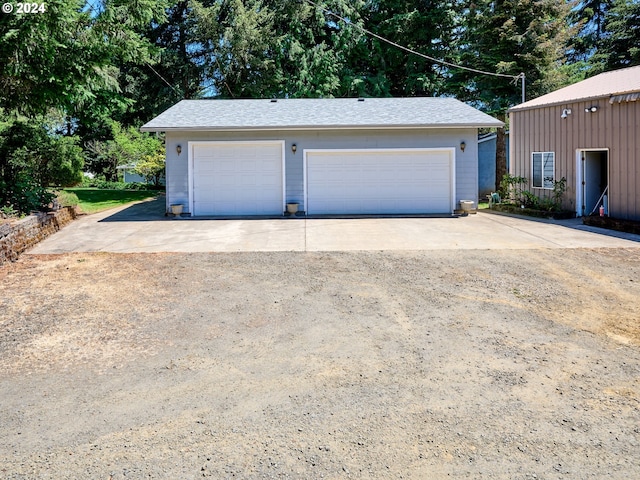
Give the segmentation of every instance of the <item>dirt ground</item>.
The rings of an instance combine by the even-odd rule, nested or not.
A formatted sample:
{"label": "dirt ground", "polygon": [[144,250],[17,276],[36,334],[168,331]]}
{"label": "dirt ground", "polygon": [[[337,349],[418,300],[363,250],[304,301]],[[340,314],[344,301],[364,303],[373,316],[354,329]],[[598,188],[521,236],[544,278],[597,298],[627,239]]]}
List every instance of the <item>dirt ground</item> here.
{"label": "dirt ground", "polygon": [[382,478],[527,478],[640,478],[640,249],[559,249],[522,251],[181,254],[77,254],[23,257],[16,263],[0,267],[0,477],[9,479]]}

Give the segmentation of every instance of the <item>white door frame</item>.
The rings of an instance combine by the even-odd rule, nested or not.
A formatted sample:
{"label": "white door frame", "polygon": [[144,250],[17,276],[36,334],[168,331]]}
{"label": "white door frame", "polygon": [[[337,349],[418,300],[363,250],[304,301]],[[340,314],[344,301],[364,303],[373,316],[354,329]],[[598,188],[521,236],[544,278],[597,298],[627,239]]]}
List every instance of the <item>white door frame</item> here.
{"label": "white door frame", "polygon": [[346,153],[379,152],[392,152],[396,151],[411,152],[440,152],[445,151],[450,153],[450,190],[451,212],[455,211],[456,199],[456,147],[428,148],[417,148],[366,148],[344,149],[304,149],[303,154],[303,194],[305,210],[308,212],[308,180],[307,175],[308,153],[337,153],[342,152]]}
{"label": "white door frame", "polygon": [[194,197],[193,193],[194,179],[194,146],[211,145],[211,146],[220,145],[242,145],[263,144],[280,145],[281,149],[282,192],[282,212],[284,213],[286,206],[285,201],[286,197],[285,150],[285,140],[242,140],[220,141],[188,141],[188,199],[190,216],[194,216]]}
{"label": "white door frame", "polygon": [[[576,217],[583,217],[582,207],[584,198],[583,197],[583,191],[584,189],[582,183],[584,179],[584,174],[582,160],[582,154],[588,152],[607,152],[607,179],[608,185],[610,177],[609,173],[610,167],[610,148],[580,148],[576,150]],[[610,199],[610,189],[607,194],[608,199]],[[587,215],[591,212],[584,212]]]}

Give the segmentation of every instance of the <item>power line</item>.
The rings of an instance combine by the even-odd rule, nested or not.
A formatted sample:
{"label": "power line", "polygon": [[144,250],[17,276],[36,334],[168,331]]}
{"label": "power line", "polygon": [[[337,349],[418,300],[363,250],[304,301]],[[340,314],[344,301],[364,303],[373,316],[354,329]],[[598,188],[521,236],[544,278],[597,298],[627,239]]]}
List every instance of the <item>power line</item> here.
{"label": "power line", "polygon": [[[155,75],[163,81],[167,85],[180,97],[182,94],[161,75],[154,69],[150,62],[146,61],[145,63]],[[89,0],[85,0],[85,5],[89,7],[89,11],[93,11],[96,16],[100,15],[101,11],[99,11],[99,7],[96,7],[94,3]]]}
{"label": "power line", "polygon": [[472,72],[479,74],[512,79],[515,82],[522,78],[524,86],[525,73],[521,73],[517,75],[511,75],[485,71],[459,65],[432,57],[408,48],[404,46],[383,37],[362,27],[339,15],[317,4],[311,0],[304,0],[308,3],[321,10],[327,14],[337,18],[345,23],[354,27],[359,30],[384,42],[409,53],[419,56],[435,63]]}
{"label": "power line", "polygon": [[152,67],[150,63],[146,62],[147,66],[151,69],[156,76],[157,76],[166,84],[179,96],[181,96],[181,93],[173,86],[162,76]]}

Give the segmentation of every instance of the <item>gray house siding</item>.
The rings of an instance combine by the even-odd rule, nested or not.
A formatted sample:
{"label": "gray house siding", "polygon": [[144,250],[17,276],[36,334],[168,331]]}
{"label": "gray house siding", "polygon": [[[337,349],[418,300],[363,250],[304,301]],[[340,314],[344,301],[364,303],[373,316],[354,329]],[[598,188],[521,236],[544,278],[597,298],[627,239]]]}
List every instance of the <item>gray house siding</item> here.
{"label": "gray house siding", "polygon": [[[460,200],[472,200],[477,203],[478,183],[478,148],[476,128],[432,128],[428,129],[382,129],[300,130],[264,131],[210,132],[202,131],[184,132],[166,131],[167,171],[167,205],[178,203],[188,206],[189,195],[188,174],[188,141],[285,140],[285,155],[286,203],[295,202],[300,204],[300,209],[304,210],[304,193],[303,162],[305,149],[366,149],[389,148],[436,148],[455,147],[456,151],[456,203]],[[460,145],[463,140],[466,144],[465,152],[461,152]],[[291,145],[296,143],[297,151],[293,154]],[[177,145],[181,145],[182,150],[179,156],[176,149]]]}
{"label": "gray house siding", "polygon": [[[478,150],[479,166],[478,170],[479,180],[478,187],[480,199],[485,199],[486,196],[496,191],[496,134],[489,134],[479,139],[478,144]],[[509,170],[509,137],[507,131],[506,136],[506,149],[507,171]]]}

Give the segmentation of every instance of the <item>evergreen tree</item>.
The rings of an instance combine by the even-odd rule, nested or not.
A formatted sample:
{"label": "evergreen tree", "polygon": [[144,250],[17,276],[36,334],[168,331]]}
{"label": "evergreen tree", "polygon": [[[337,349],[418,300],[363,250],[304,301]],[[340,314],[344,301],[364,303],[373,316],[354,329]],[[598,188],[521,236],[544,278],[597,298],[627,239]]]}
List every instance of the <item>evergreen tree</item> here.
{"label": "evergreen tree", "polygon": [[331,2],[320,0],[315,2],[315,6],[306,2],[270,0],[268,4],[274,13],[274,30],[278,39],[274,52],[274,56],[280,90],[273,94],[280,96],[305,97],[331,97],[349,94],[348,81],[349,57],[351,51],[361,37],[362,33],[351,25],[346,24],[330,13],[335,13],[356,25],[360,24],[360,10],[363,5],[362,1],[335,0]]}
{"label": "evergreen tree", "polygon": [[[403,50],[370,35],[361,35],[359,44],[350,54],[348,67],[350,75],[348,87],[348,91],[361,95],[384,96],[426,96],[447,93],[449,89],[447,85],[447,70],[439,64]],[[454,36],[456,28],[455,2],[424,0],[417,1],[401,0],[375,0],[366,3],[362,11],[363,27],[375,34],[412,50],[437,59],[452,60],[455,55],[455,45]]]}
{"label": "evergreen tree", "polygon": [[[203,46],[200,60],[204,66],[206,82],[212,94],[229,98],[288,97],[328,97],[342,94],[343,76],[348,52],[359,35],[357,30],[342,24],[327,12],[328,4],[321,0],[315,2],[317,6],[295,0],[227,0],[198,9],[199,23],[195,37],[196,42]],[[358,16],[355,2],[333,1],[330,9],[355,21]]]}
{"label": "evergreen tree", "polygon": [[7,113],[16,112],[32,116],[45,113],[52,108],[58,108],[71,114],[81,106],[96,98],[96,91],[118,91],[118,66],[126,62],[146,62],[150,60],[150,46],[148,41],[138,33],[138,27],[164,15],[163,1],[141,0],[131,3],[121,0],[109,0],[93,3],[77,0],[52,0],[45,3],[46,11],[42,14],[4,14],[0,16],[0,105]]}
{"label": "evergreen tree", "polygon": [[640,0],[614,0],[607,14],[604,25],[606,35],[601,39],[597,51],[590,61],[593,66],[592,74],[608,71],[640,64]]}
{"label": "evergreen tree", "polygon": [[573,38],[570,45],[569,60],[572,62],[587,62],[595,52],[600,45],[605,35],[605,27],[607,15],[613,0],[584,0],[578,4],[570,16],[570,22],[579,28],[579,32]]}
{"label": "evergreen tree", "polygon": [[[570,12],[570,4],[553,0],[479,0],[467,2],[460,38],[461,64],[489,72],[497,72],[516,76],[522,71],[526,77],[526,100],[549,92],[567,81],[561,68],[570,34],[568,16]],[[454,73],[454,79],[461,87],[458,97],[474,102],[485,111],[506,121],[506,109],[521,102],[521,87],[506,78],[475,74],[471,72],[460,71]],[[496,176],[496,187],[506,172],[506,155],[503,131],[499,128],[498,133]]]}

